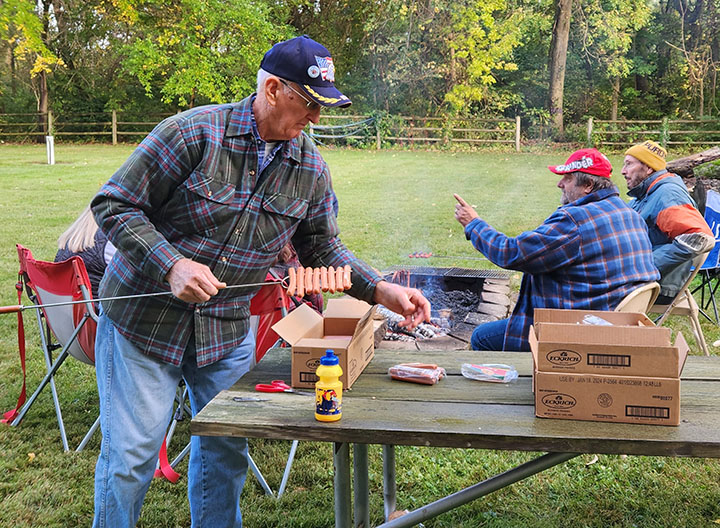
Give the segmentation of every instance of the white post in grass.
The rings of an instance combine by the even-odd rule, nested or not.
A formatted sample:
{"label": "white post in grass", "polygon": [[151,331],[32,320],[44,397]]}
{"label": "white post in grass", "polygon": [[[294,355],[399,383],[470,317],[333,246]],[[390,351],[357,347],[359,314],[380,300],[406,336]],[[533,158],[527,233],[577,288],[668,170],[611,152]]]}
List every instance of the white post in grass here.
{"label": "white post in grass", "polygon": [[54,140],[54,136],[45,136],[46,141],[47,161],[48,165],[54,165],[55,163]]}

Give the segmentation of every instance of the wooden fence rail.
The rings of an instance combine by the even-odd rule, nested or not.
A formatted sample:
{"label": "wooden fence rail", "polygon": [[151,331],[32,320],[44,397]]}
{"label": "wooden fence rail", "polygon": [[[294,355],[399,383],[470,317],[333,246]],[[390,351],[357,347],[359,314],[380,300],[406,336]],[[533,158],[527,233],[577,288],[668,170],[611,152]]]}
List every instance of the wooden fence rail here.
{"label": "wooden fence rail", "polygon": [[590,116],[587,125],[587,141],[588,145],[600,147],[605,145],[612,146],[628,146],[648,139],[653,140],[667,148],[673,145],[681,145],[689,147],[720,145],[720,119],[708,119],[696,120],[680,119],[674,120],[667,118],[659,120],[597,120]]}
{"label": "wooden fence rail", "polygon": [[[319,124],[309,126],[309,134],[319,142],[342,145],[362,143],[374,143],[377,149],[385,145],[460,144],[512,144],[518,152],[521,145],[521,121],[519,116],[514,119],[501,118],[479,119],[456,119],[398,116],[391,116],[379,120],[373,117],[356,115],[323,115]],[[121,120],[123,114],[113,111],[104,113],[72,114],[0,114],[0,137],[28,137],[48,135],[82,139],[92,137],[102,141],[109,138],[113,145],[122,137],[131,137],[139,139],[148,134],[160,120],[173,114],[169,113],[143,116],[140,121],[132,114]],[[153,120],[143,120],[152,116]]]}

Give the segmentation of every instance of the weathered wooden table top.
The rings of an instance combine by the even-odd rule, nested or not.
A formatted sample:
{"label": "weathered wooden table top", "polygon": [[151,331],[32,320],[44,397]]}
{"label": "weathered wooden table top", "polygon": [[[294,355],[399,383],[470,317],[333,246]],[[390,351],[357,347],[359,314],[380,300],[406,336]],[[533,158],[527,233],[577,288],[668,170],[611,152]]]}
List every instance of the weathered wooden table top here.
{"label": "weathered wooden table top", "polygon": [[[343,419],[334,423],[322,423],[314,420],[314,397],[285,393],[261,393],[254,391],[255,383],[268,383],[273,379],[290,380],[290,348],[277,348],[270,351],[260,363],[229,390],[222,392],[191,421],[191,432],[196,435],[239,436],[296,440],[536,451],[673,456],[720,457],[720,357],[690,356],[682,374],[681,424],[677,427],[545,419],[535,417],[531,386],[532,360],[529,353],[456,351],[436,352],[401,351],[377,349],[373,360],[350,390],[343,392]],[[433,362],[445,368],[449,376],[435,385],[429,386],[391,380],[387,373],[388,367],[410,361]],[[466,380],[460,373],[461,364],[466,363],[504,363],[515,366],[521,376],[509,385]],[[233,401],[234,397],[259,399],[264,401]]]}

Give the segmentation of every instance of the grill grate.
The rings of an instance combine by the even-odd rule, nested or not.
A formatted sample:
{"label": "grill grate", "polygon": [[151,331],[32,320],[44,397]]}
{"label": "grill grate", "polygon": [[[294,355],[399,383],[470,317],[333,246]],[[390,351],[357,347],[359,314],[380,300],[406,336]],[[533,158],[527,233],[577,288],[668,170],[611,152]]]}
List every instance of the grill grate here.
{"label": "grill grate", "polygon": [[431,276],[436,277],[459,278],[494,279],[510,279],[511,272],[504,270],[493,270],[460,268],[447,268],[427,266],[394,266],[383,272],[386,276],[397,271],[406,271],[415,276]]}
{"label": "grill grate", "polygon": [[485,270],[479,269],[457,268],[450,268],[445,274],[446,277],[459,278],[473,278],[494,279],[492,278],[501,279],[509,279],[511,275],[511,272],[504,270]]}

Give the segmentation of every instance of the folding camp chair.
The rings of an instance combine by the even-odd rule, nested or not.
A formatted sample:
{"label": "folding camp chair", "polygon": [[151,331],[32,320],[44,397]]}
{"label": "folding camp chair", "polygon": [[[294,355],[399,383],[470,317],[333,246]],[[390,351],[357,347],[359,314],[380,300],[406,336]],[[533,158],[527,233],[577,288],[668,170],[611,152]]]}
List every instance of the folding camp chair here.
{"label": "folding camp chair", "polygon": [[[19,308],[26,308],[21,306],[23,288],[34,306],[77,301],[87,301],[74,304],[33,308],[40,335],[41,347],[46,366],[46,374],[30,398],[26,399],[25,341],[22,309],[18,309],[18,343],[23,379],[22,387],[16,408],[5,413],[3,421],[13,426],[19,425],[44,388],[49,384],[51,391],[64,450],[69,451],[67,438],[54,376],[69,355],[88,365],[94,365],[94,346],[97,318],[92,301],[90,282],[83,260],[76,256],[62,262],[48,262],[35,260],[30,250],[18,244],[17,249],[20,263],[19,278],[17,288]],[[77,451],[82,450],[99,425],[99,417],[78,446]],[[52,353],[61,349],[54,361]]]}
{"label": "folding camp chair", "polygon": [[[283,286],[279,283],[262,286],[251,300],[250,308],[251,318],[251,327],[256,337],[256,348],[251,369],[261,360],[268,350],[279,342],[280,338],[270,327],[287,314],[291,302],[286,293]],[[166,446],[170,443],[176,422],[192,415],[186,403],[186,390],[177,392],[182,396],[176,397],[176,409],[171,427],[166,438],[166,442],[164,446],[165,452],[160,455],[161,463],[155,472],[155,477],[164,477],[175,483],[179,475],[173,470],[177,465],[190,451],[189,442],[171,462],[167,462]],[[285,491],[298,444],[296,439],[292,443],[277,496],[279,498]],[[267,495],[276,496],[250,455],[248,454],[249,467]],[[265,280],[273,280],[279,278],[271,271]]]}
{"label": "folding camp chair", "polygon": [[[699,313],[709,321],[720,325],[720,319],[715,295],[720,285],[720,193],[708,189],[706,196],[706,202],[704,216],[706,221],[715,235],[716,244],[701,267],[697,276],[700,278],[700,284],[693,289],[692,293],[700,292]],[[707,312],[712,305],[714,320]]]}
{"label": "folding camp chair", "polygon": [[662,314],[654,321],[659,327],[664,322],[669,315],[679,315],[686,316],[690,319],[692,330],[701,349],[705,355],[710,355],[699,321],[699,308],[690,290],[690,285],[700,270],[702,265],[710,252],[705,252],[694,258],[692,262],[692,272],[679,292],[669,305],[664,305],[654,304],[649,310],[650,313],[657,313]]}
{"label": "folding camp chair", "polygon": [[659,295],[660,291],[660,285],[656,282],[652,282],[643,285],[635,289],[626,296],[617,306],[614,311],[623,312],[637,312],[646,313],[653,304]]}

